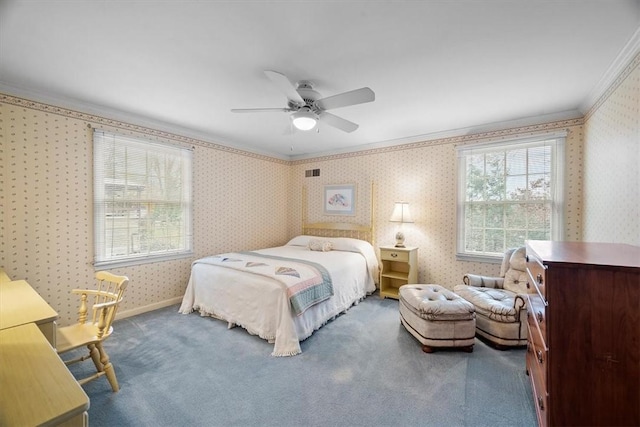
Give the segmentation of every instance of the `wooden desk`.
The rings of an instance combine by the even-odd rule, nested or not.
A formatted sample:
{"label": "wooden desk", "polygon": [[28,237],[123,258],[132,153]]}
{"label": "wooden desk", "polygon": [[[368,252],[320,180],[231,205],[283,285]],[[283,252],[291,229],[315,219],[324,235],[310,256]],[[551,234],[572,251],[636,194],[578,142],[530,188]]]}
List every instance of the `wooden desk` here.
{"label": "wooden desk", "polygon": [[57,312],[51,308],[43,298],[24,280],[17,280],[15,281],[5,282],[0,285],[0,330],[30,323],[35,323],[40,329],[51,345],[56,348],[56,326],[55,321],[58,317]]}
{"label": "wooden desk", "polygon": [[8,275],[4,269],[0,268],[0,284],[3,283],[11,281],[11,279]]}
{"label": "wooden desk", "polygon": [[88,417],[89,399],[63,362],[35,324],[31,323],[0,330],[0,426],[34,426],[47,425],[84,426],[88,425]]}

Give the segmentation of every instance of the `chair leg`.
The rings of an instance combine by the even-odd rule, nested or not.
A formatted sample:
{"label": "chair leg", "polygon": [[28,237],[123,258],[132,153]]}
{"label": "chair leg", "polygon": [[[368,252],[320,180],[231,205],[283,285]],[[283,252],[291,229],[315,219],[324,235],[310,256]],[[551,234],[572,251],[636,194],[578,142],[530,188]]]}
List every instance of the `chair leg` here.
{"label": "chair leg", "polygon": [[98,349],[97,349],[95,344],[92,343],[87,346],[89,350],[89,354],[98,372],[103,372],[104,370],[103,365],[100,360],[100,355]]}
{"label": "chair leg", "polygon": [[112,364],[109,359],[108,355],[104,349],[101,342],[96,344],[96,346],[101,356],[100,361],[101,362],[108,380],[112,388],[113,392],[119,392],[119,384],[118,384],[114,368]]}

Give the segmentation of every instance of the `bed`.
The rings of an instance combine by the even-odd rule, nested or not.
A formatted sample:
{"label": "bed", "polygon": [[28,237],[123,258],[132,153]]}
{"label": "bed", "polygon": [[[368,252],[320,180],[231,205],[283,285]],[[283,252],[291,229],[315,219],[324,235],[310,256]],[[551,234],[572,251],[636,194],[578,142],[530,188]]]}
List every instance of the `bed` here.
{"label": "bed", "polygon": [[[371,182],[369,224],[364,225],[348,222],[324,222],[308,223],[307,218],[307,193],[303,186],[302,234],[293,238],[283,246],[247,252],[219,254],[193,261],[190,277],[179,312],[185,314],[197,311],[203,316],[208,316],[227,321],[230,327],[241,326],[249,332],[273,343],[273,356],[292,356],[301,353],[300,342],[312,335],[315,331],[375,291],[379,275],[379,266],[375,251],[375,185]],[[330,287],[326,282],[326,275],[330,280]],[[283,273],[274,277],[276,270]]]}
{"label": "bed", "polygon": [[379,267],[373,246],[367,241],[349,237],[328,237],[325,232],[325,236],[307,235],[296,236],[283,246],[252,251],[221,254],[204,258],[194,261],[188,285],[179,311],[186,314],[197,310],[202,316],[208,316],[227,321],[230,327],[241,326],[249,332],[273,343],[273,356],[291,356],[301,353],[300,342],[310,336],[313,332],[375,291]]}

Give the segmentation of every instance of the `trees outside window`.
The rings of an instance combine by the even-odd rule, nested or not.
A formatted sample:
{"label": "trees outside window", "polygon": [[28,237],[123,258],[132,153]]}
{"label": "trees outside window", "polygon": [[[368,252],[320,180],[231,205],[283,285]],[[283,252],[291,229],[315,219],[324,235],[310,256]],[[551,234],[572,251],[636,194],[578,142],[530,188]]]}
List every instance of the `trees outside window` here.
{"label": "trees outside window", "polygon": [[174,256],[191,252],[191,172],[192,150],[108,133],[95,130],[94,135],[94,185],[95,259],[97,264],[111,262],[153,259],[160,257]]}
{"label": "trees outside window", "polygon": [[459,173],[458,200],[458,256],[501,257],[506,249],[524,245],[525,240],[554,240],[560,235],[562,224],[562,156],[563,138],[537,140],[458,147],[458,169]]}

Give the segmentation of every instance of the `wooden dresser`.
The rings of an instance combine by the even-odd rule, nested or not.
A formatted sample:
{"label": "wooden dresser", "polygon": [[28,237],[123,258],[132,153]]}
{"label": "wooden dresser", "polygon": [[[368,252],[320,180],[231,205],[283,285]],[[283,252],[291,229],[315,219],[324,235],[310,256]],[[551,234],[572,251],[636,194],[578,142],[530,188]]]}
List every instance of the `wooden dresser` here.
{"label": "wooden dresser", "polygon": [[539,425],[544,426],[600,425],[605,426],[640,425],[640,247],[621,244],[572,242],[528,241],[526,245],[527,257],[528,286],[535,286],[537,293],[529,294],[528,326],[529,332],[526,366],[531,381]]}

